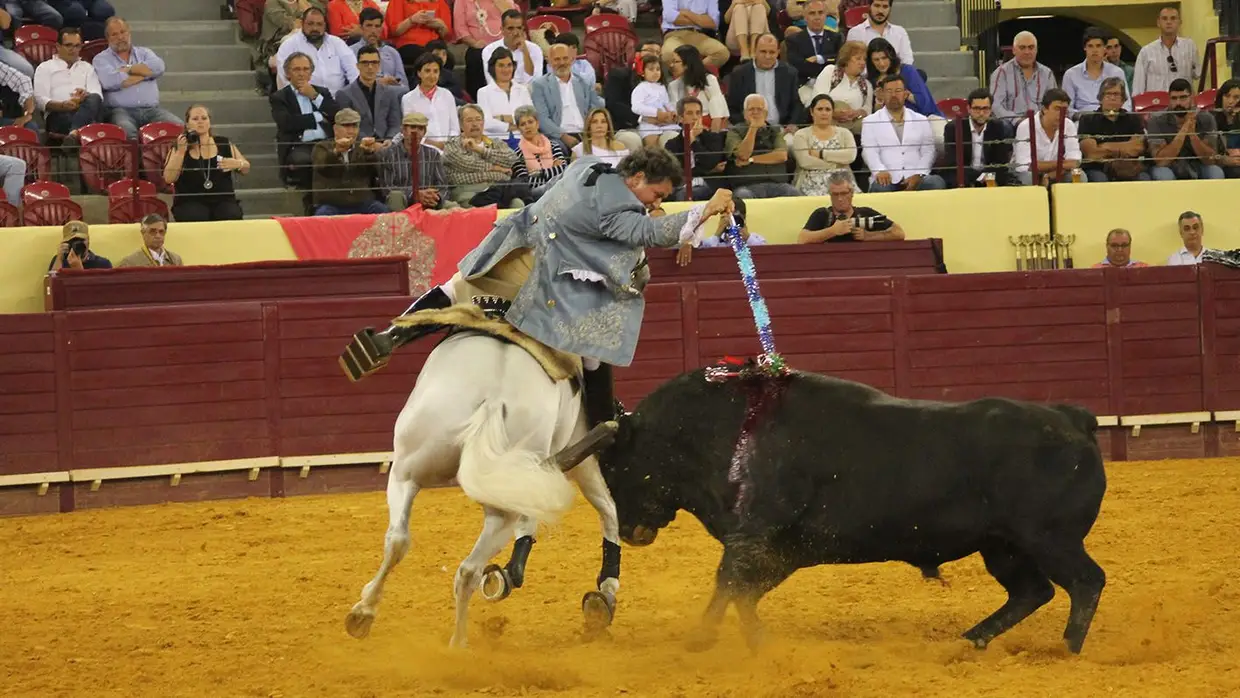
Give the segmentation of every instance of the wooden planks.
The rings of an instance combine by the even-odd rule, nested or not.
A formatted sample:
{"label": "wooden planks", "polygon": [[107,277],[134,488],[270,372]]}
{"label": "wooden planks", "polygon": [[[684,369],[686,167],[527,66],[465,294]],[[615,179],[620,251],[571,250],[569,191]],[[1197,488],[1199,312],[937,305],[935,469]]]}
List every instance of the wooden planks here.
{"label": "wooden planks", "polygon": [[45,314],[5,315],[0,325],[0,401],[0,475],[31,472],[52,472],[68,467],[59,462],[57,434],[58,427],[55,359],[56,341],[53,317]]}
{"label": "wooden planks", "polygon": [[682,304],[682,287],[677,284],[653,284],[645,290],[646,307],[640,336],[632,365],[615,370],[615,396],[630,410],[653,389],[667,380],[697,365],[687,356],[685,336],[685,316]]}
{"label": "wooden planks", "polygon": [[[752,256],[763,280],[874,276],[895,276],[944,273],[941,239],[931,239],[863,244],[775,245],[750,247]],[[703,281],[733,281],[737,279],[736,259],[730,247],[694,249],[691,263],[684,268],[676,264],[676,250],[647,250],[652,279],[659,283],[685,283]]]}
{"label": "wooden planks", "polygon": [[1119,412],[1124,415],[1159,414],[1204,411],[1201,310],[1197,268],[1191,267],[1156,267],[1113,270],[1108,275],[1116,285],[1113,333],[1118,330],[1119,376],[1122,389]]}
{"label": "wooden planks", "polygon": [[1202,267],[1201,289],[1202,303],[1203,353],[1205,360],[1203,370],[1208,409],[1223,411],[1240,410],[1240,270],[1213,265]]}

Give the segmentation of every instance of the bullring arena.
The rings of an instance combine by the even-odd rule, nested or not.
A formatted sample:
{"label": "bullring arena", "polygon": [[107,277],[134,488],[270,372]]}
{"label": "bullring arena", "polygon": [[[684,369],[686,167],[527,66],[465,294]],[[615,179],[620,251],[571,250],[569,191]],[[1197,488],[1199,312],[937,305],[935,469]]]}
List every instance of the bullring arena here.
{"label": "bullring arena", "polygon": [[[473,598],[470,650],[450,651],[453,573],[479,533],[481,512],[456,489],[425,490],[413,506],[413,550],[392,575],[371,636],[359,642],[346,635],[343,618],[380,560],[387,517],[382,489],[394,417],[407,396],[427,349],[402,351],[380,377],[350,385],[334,361],[353,331],[388,320],[407,305],[410,269],[398,258],[297,262],[271,220],[220,229],[174,223],[168,246],[229,266],[161,270],[157,306],[149,277],[142,270],[94,277],[66,273],[49,287],[49,312],[37,312],[41,275],[13,267],[0,324],[0,618],[0,662],[5,696],[424,696],[428,695],[861,696],[1240,695],[1236,513],[1240,508],[1235,470],[1240,452],[1240,272],[1220,267],[1015,272],[1008,235],[1078,230],[1077,258],[1101,257],[1097,200],[1113,196],[1113,222],[1133,229],[1137,256],[1157,260],[1176,244],[1174,219],[1188,197],[1205,214],[1209,246],[1240,247],[1236,231],[1225,228],[1227,182],[1156,185],[1184,196],[1142,197],[1127,185],[1103,185],[1088,196],[1034,189],[903,194],[880,199],[888,214],[924,233],[887,247],[828,250],[777,244],[753,251],[780,347],[792,366],[857,379],[898,395],[956,400],[994,394],[1085,405],[1097,415],[1110,486],[1087,546],[1109,577],[1082,656],[1063,650],[1066,593],[979,652],[957,637],[1003,602],[1004,594],[975,556],[944,566],[945,587],[901,563],[802,570],[762,601],[768,643],[755,657],[745,646],[730,614],[717,648],[698,655],[682,649],[709,596],[720,547],[684,512],[651,548],[625,548],[618,614],[606,638],[582,638],[581,595],[593,587],[599,559],[598,519],[584,500],[533,547],[525,586],[499,604]],[[634,365],[617,373],[619,397],[631,406],[667,378],[726,356],[756,353],[753,325],[729,250],[702,250],[680,271],[667,253],[653,254],[646,320]],[[751,202],[750,217],[784,243],[814,202]],[[96,225],[91,243],[112,256],[138,244],[132,228]],[[0,245],[44,250],[57,229],[20,229]],[[986,228],[978,195],[1018,213],[1017,222]]]}

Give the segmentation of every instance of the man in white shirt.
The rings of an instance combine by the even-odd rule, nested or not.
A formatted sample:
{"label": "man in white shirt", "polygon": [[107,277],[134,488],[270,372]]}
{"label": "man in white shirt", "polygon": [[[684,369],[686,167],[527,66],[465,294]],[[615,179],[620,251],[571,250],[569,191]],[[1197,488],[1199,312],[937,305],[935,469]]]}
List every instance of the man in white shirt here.
{"label": "man in white shirt", "polygon": [[569,46],[556,44],[551,47],[550,58],[553,73],[538,79],[532,85],[532,100],[539,117],[540,131],[551,138],[559,138],[570,151],[581,139],[585,117],[592,109],[604,107],[604,100],[584,78],[571,72],[575,56]]}
{"label": "man in white shirt", "polygon": [[1193,39],[1178,36],[1181,23],[1180,11],[1172,5],[1160,9],[1158,20],[1160,38],[1144,46],[1139,53],[1135,63],[1131,90],[1133,95],[1156,91],[1168,91],[1171,82],[1177,78],[1183,78],[1195,83],[1201,76],[1201,62]]}
{"label": "man in white shirt", "polygon": [[78,130],[88,124],[104,121],[104,106],[101,85],[93,65],[80,59],[83,40],[79,29],[69,27],[60,29],[56,56],[42,63],[36,68],[33,83],[36,108],[45,112],[45,123],[49,133],[66,134],[76,137]]}
{"label": "man in white shirt", "polygon": [[897,74],[880,79],[878,87],[885,95],[885,107],[863,119],[861,137],[863,159],[871,172],[870,193],[882,192],[944,189],[947,185],[942,177],[931,172],[937,154],[934,134],[927,117],[906,107],[907,93],[903,78]]}
{"label": "man in white shirt", "polygon": [[[527,39],[524,16],[521,11],[509,9],[502,14],[502,38],[483,47],[481,60],[484,67],[489,65],[491,54],[498,48],[502,46],[512,52],[516,66],[513,81],[522,84],[528,84],[544,74],[544,56],[539,46]],[[484,70],[488,86],[495,84],[494,78],[488,70]]]}
{"label": "man in white shirt", "polygon": [[1170,256],[1167,262],[1167,266],[1195,265],[1200,263],[1203,250],[1204,223],[1200,214],[1189,210],[1183,212],[1179,217],[1178,222],[1179,232],[1184,245],[1180,250]]}
{"label": "man in white shirt", "polygon": [[1058,86],[1053,73],[1047,66],[1037,62],[1038,44],[1035,34],[1023,30],[1015,36],[1013,42],[1014,58],[1001,64],[990,76],[990,88],[994,98],[993,111],[995,116],[1014,122],[1025,117],[1028,111],[1038,109],[1047,91]]}
{"label": "man in white shirt", "polygon": [[[276,55],[277,65],[283,66],[288,58],[296,53],[302,53],[311,57],[314,63],[314,71],[310,83],[323,87],[334,93],[358,78],[357,57],[343,40],[326,32],[327,24],[326,17],[322,11],[312,7],[302,14],[302,31],[293,33],[282,44]],[[284,88],[288,83],[286,77],[280,72],[277,76],[277,88]]]}
{"label": "man in white shirt", "polygon": [[891,0],[872,0],[869,6],[867,19],[848,31],[847,41],[858,41],[868,46],[873,39],[881,37],[889,41],[896,50],[901,63],[911,65],[915,62],[908,33],[903,27],[888,22],[891,9]]}
{"label": "man in white shirt", "polygon": [[[1044,177],[1055,181],[1057,171],[1062,170],[1064,180],[1070,181],[1072,170],[1080,166],[1082,156],[1078,139],[1076,122],[1063,118],[1069,107],[1069,96],[1061,89],[1053,88],[1044,95],[1040,113],[1035,117],[1036,129],[1027,118],[1017,126],[1013,156],[1017,181],[1022,184],[1029,185],[1034,183],[1031,167],[1034,155],[1030,142],[1030,133],[1035,133],[1036,141],[1037,172],[1040,179]],[[1061,118],[1063,122],[1063,153],[1062,168],[1059,164],[1060,135],[1059,129]]]}

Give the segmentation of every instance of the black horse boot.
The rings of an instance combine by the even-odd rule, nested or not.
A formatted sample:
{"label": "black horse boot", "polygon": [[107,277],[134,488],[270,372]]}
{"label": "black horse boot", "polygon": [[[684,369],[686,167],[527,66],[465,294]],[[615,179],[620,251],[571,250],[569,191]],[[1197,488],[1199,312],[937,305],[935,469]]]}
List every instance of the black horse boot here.
{"label": "black horse boot", "polygon": [[[413,327],[400,327],[393,325],[378,333],[370,326],[356,333],[338,361],[350,381],[358,381],[386,365],[392,353],[398,348],[425,335],[443,329],[438,325],[425,325]],[[436,286],[415,301],[401,316],[409,315],[422,310],[447,308],[452,305],[452,301],[440,286]]]}
{"label": "black horse boot", "polygon": [[614,396],[614,388],[613,367],[609,364],[601,363],[597,369],[583,371],[583,395],[584,406],[587,422],[587,428],[591,429],[601,423],[615,419],[618,413],[619,405]]}

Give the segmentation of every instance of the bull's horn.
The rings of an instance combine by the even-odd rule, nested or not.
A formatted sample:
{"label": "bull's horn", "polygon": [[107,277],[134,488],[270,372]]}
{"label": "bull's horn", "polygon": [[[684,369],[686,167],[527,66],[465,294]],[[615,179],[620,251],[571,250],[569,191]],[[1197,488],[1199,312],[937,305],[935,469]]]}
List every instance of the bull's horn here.
{"label": "bull's horn", "polygon": [[568,446],[552,456],[551,460],[564,472],[571,470],[587,458],[610,446],[614,441],[619,425],[615,420],[598,424],[579,441]]}

